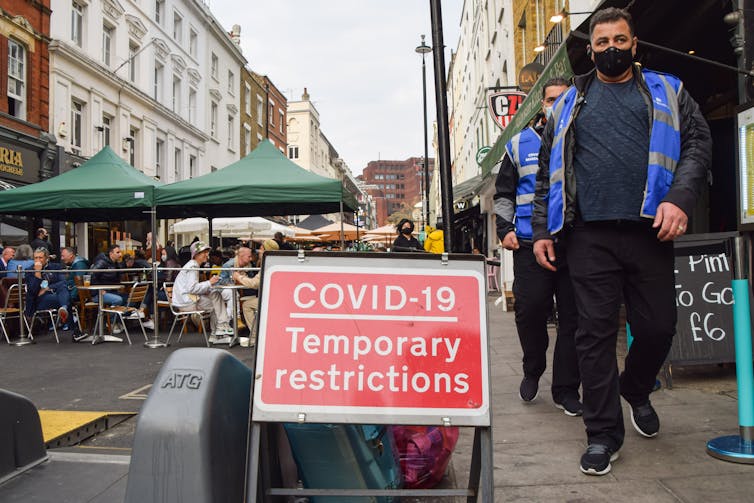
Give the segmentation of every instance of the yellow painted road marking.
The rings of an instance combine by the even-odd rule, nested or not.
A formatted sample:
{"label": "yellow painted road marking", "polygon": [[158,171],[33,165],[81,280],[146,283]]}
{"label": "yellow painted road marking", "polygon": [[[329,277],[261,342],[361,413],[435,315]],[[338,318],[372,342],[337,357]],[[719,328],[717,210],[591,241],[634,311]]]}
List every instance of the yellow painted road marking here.
{"label": "yellow painted road marking", "polygon": [[38,410],[39,414],[45,443],[75,430],[104,417],[111,415],[124,415],[135,414],[130,412],[107,412],[85,411]]}

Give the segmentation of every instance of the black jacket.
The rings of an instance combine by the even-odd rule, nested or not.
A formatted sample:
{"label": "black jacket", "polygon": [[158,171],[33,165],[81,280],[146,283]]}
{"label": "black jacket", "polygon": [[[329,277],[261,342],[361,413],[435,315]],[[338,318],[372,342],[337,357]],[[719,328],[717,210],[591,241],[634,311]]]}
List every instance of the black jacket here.
{"label": "black jacket", "polygon": [[94,272],[92,276],[92,284],[116,285],[120,283],[120,274],[121,264],[112,261],[107,254],[102,253],[96,257],[91,269],[104,269],[106,271]]}
{"label": "black jacket", "polygon": [[411,236],[408,238],[401,233],[399,236],[395,238],[391,251],[398,252],[424,252],[424,250],[419,242],[415,237]]}
{"label": "black jacket", "polygon": [[[712,140],[709,128],[701,113],[698,105],[682,86],[678,96],[678,103],[680,120],[681,152],[670,189],[662,201],[673,203],[685,212],[687,216],[691,214],[704,184],[711,161]],[[547,201],[550,185],[549,161],[553,139],[554,121],[549,121],[542,134],[542,143],[540,151],[532,221],[534,241],[553,238],[547,229]],[[576,214],[576,182],[573,161],[576,140],[573,133],[573,121],[566,132],[564,157],[565,163],[564,177],[566,194],[564,227],[573,222]],[[648,120],[651,128],[653,111],[649,91],[641,74],[640,66],[635,64],[633,69],[635,78],[648,106]],[[596,77],[596,70],[574,78],[574,83],[581,99],[590,82]],[[584,100],[577,99],[574,114],[575,119]]]}

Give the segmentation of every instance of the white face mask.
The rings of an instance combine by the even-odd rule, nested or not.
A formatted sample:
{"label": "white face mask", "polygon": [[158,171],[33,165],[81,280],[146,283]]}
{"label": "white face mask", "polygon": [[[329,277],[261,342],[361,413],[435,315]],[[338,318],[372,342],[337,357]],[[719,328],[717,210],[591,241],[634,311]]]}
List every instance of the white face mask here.
{"label": "white face mask", "polygon": [[544,109],[545,117],[548,121],[552,116],[552,106],[545,106]]}
{"label": "white face mask", "polygon": [[167,255],[161,255],[161,260],[164,262],[166,262],[167,258],[168,258]]}

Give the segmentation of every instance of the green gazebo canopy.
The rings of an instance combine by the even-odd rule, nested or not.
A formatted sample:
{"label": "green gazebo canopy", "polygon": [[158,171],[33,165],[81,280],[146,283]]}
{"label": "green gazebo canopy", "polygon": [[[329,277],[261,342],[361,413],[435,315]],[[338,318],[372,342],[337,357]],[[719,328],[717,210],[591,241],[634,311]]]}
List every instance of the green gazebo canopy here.
{"label": "green gazebo canopy", "polygon": [[253,151],[242,159],[222,169],[199,177],[162,186],[156,190],[158,213],[159,218],[252,216],[331,213],[341,211],[341,203],[345,211],[353,211],[356,207],[355,199],[344,187],[340,180],[320,176],[303,169],[283,155],[271,142],[265,140]]}
{"label": "green gazebo canopy", "polygon": [[151,208],[155,202],[155,189],[160,183],[136,169],[115,154],[111,148],[106,146],[99,152],[77,168],[39,183],[29,185],[0,192],[0,214],[12,214],[43,217],[64,221],[81,221],[140,220],[148,217],[142,210]]}

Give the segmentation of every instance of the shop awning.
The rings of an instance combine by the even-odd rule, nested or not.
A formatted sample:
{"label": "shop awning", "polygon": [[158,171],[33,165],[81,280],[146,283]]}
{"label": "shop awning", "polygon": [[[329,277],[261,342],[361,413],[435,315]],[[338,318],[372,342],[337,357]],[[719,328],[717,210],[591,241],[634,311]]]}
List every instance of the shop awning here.
{"label": "shop awning", "polygon": [[264,140],[257,148],[244,158],[220,170],[195,178],[178,182],[160,187],[157,192],[158,217],[163,218],[175,218],[195,216],[215,217],[305,214],[315,214],[339,212],[342,206],[347,211],[356,209],[356,201],[339,180],[320,176],[300,167],[288,159],[270,141]]}
{"label": "shop awning", "polygon": [[44,181],[0,192],[0,214],[10,214],[42,217],[65,221],[83,221],[140,220],[148,217],[144,212],[155,204],[154,190],[160,183],[136,169],[115,154],[110,147],[106,147],[77,168]]}

